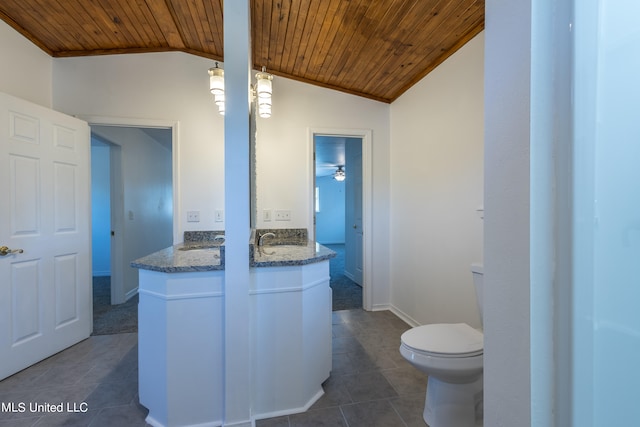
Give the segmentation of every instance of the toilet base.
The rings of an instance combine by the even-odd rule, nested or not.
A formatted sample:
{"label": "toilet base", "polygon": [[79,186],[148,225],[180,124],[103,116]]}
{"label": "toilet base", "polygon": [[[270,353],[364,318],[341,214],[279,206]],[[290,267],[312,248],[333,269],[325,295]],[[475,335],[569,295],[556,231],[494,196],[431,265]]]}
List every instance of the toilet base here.
{"label": "toilet base", "polygon": [[483,379],[482,374],[477,381],[466,384],[454,384],[445,382],[431,376],[428,380],[423,417],[426,423],[431,427],[476,427],[483,426]]}

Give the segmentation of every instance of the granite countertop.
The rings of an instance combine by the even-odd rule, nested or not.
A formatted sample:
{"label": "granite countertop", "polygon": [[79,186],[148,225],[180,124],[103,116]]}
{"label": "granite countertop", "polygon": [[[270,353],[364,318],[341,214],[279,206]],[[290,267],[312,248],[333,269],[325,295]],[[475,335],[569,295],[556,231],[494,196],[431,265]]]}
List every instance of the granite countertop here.
{"label": "granite countertop", "polygon": [[253,247],[251,263],[251,267],[295,266],[304,265],[330,259],[335,257],[336,253],[328,248],[312,241],[307,241],[306,244],[297,243],[295,244],[278,244],[258,246]]}
{"label": "granite countertop", "polygon": [[[169,247],[133,261],[130,265],[135,268],[168,273],[209,271],[224,270],[225,249],[223,236],[225,231],[209,231],[205,232],[185,232],[185,243],[179,244]],[[329,259],[335,257],[336,253],[328,248],[307,239],[307,229],[268,230],[252,230],[250,245],[250,267],[296,266],[309,264]],[[262,247],[257,245],[260,236],[267,233],[272,233],[276,236],[265,236]]]}
{"label": "granite countertop", "polygon": [[168,273],[212,271],[219,270],[224,270],[224,245],[216,244],[202,242],[200,243],[178,244],[156,252],[131,262],[131,266],[135,268]]}

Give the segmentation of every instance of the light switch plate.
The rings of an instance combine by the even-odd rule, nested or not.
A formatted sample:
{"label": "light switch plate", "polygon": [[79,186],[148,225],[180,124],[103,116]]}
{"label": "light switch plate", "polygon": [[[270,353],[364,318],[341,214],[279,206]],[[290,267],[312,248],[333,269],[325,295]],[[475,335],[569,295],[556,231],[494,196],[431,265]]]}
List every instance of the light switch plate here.
{"label": "light switch plate", "polygon": [[215,211],[215,222],[223,222],[224,220],[224,210],[218,209],[216,210]]}
{"label": "light switch plate", "polygon": [[198,211],[187,211],[187,222],[199,222],[200,220],[200,212]]}
{"label": "light switch plate", "polygon": [[289,210],[276,210],[275,213],[275,220],[278,221],[290,221],[291,219],[291,211]]}
{"label": "light switch plate", "polygon": [[264,209],[263,212],[263,221],[266,222],[270,222],[272,219],[272,213],[270,209]]}

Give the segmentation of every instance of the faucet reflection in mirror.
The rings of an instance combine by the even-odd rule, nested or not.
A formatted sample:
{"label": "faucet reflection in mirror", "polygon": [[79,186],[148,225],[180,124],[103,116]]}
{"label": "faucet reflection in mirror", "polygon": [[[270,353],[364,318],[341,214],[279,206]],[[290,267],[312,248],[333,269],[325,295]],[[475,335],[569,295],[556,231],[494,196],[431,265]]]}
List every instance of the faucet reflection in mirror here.
{"label": "faucet reflection in mirror", "polygon": [[[262,66],[262,71],[256,74],[256,84],[249,87],[253,98],[256,102],[259,116],[263,118],[268,118],[271,116],[272,98],[272,85],[273,75],[266,72],[266,67]],[[215,102],[221,115],[225,115],[224,69],[219,68],[218,62],[216,62],[214,67],[210,68],[208,71],[210,78],[210,91],[214,96]]]}

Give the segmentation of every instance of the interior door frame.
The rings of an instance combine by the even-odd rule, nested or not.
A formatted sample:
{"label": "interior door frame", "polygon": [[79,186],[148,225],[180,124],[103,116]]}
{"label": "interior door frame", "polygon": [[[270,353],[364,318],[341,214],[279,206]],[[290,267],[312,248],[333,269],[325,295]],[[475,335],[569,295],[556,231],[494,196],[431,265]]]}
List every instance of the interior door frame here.
{"label": "interior door frame", "polygon": [[372,219],[373,210],[372,205],[372,129],[320,128],[311,127],[307,129],[308,138],[309,184],[308,224],[313,225],[311,238],[315,241],[315,227],[314,223],[315,209],[315,136],[360,138],[362,142],[362,183],[363,257],[363,309],[369,311],[373,310],[372,268],[373,264],[372,259],[373,252]]}
{"label": "interior door frame", "polygon": [[[79,115],[77,117],[87,122],[90,127],[97,126],[129,127],[138,128],[153,128],[172,129],[172,181],[173,203],[173,244],[181,242],[183,233],[180,227],[180,217],[181,219],[179,186],[180,168],[179,156],[180,152],[179,129],[179,121],[144,119],[135,119],[116,117],[94,116],[87,116]],[[124,266],[122,261],[124,240],[123,235],[123,227],[124,221],[122,209],[116,208],[123,205],[120,202],[112,199],[112,229],[114,233],[111,251],[111,278],[122,278],[124,273],[122,270]],[[112,167],[121,168],[121,153],[118,146],[111,144],[111,157]],[[127,297],[122,289],[112,286],[111,297],[112,303],[118,303],[125,302]],[[112,195],[115,189],[123,186],[121,173],[111,177]]]}
{"label": "interior door frame", "polygon": [[100,116],[92,116],[78,115],[77,117],[87,122],[91,126],[107,126],[124,127],[147,128],[163,128],[172,130],[172,154],[173,206],[173,241],[175,245],[183,240],[182,231],[180,227],[180,219],[182,216],[180,198],[180,157],[181,147],[179,135],[179,121],[114,117]]}

